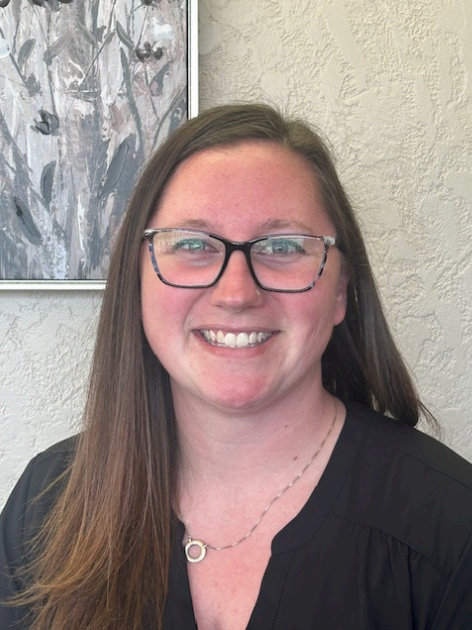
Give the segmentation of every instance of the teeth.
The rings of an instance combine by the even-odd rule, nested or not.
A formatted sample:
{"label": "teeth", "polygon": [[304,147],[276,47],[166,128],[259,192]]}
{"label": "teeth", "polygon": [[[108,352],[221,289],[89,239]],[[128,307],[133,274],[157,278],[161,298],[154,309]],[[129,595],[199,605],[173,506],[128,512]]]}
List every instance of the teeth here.
{"label": "teeth", "polygon": [[202,330],[201,333],[204,338],[211,344],[233,348],[244,348],[264,343],[268,339],[272,336],[272,333],[254,332],[241,332],[237,334],[233,333],[225,333],[219,330],[215,332],[214,330]]}
{"label": "teeth", "polygon": [[249,337],[247,333],[243,332],[242,332],[237,335],[236,343],[237,347],[241,348],[242,347],[247,347],[249,343]]}
{"label": "teeth", "polygon": [[224,345],[226,345],[230,347],[236,347],[237,345],[237,339],[236,335],[232,333],[229,333],[224,336]]}

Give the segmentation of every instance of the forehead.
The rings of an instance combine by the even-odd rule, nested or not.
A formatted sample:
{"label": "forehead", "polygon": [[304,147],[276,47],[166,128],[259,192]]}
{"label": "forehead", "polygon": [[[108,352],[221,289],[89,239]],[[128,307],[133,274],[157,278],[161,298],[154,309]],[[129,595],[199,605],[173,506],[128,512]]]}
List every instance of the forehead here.
{"label": "forehead", "polygon": [[322,223],[325,229],[329,222],[320,197],[318,183],[311,167],[304,158],[290,150],[275,143],[251,141],[231,146],[223,146],[204,150],[193,155],[179,166],[168,183],[157,210],[152,219],[152,227],[197,227],[222,234],[222,230],[246,229],[260,232],[264,226],[273,223],[281,228],[314,231],[316,224]]}

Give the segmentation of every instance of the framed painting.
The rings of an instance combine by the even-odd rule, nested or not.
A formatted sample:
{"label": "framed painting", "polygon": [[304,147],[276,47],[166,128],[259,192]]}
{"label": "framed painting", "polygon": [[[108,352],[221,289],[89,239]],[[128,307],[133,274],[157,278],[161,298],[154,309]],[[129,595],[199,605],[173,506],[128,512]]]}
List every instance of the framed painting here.
{"label": "framed painting", "polygon": [[0,0],[0,289],[54,288],[84,289],[102,288],[105,283],[113,239],[138,175],[144,162],[181,122],[197,113],[198,103],[197,46],[197,0]]}

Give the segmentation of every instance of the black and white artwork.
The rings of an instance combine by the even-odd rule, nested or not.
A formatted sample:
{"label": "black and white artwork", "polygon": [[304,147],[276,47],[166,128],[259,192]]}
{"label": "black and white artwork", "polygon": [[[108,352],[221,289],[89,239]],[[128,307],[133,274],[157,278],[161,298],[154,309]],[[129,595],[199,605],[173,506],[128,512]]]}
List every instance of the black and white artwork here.
{"label": "black and white artwork", "polygon": [[92,281],[105,279],[114,236],[143,163],[157,147],[189,114],[188,28],[189,4],[186,0],[0,0],[0,280],[19,281]]}

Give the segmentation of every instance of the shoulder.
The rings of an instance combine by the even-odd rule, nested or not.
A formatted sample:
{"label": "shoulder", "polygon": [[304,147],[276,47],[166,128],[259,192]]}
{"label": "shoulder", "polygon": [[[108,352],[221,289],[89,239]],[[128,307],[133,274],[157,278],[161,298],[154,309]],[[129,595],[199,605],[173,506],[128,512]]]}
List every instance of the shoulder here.
{"label": "shoulder", "polygon": [[37,488],[48,483],[64,472],[70,464],[75,454],[78,442],[79,436],[73,436],[57,443],[36,455],[29,463],[23,476],[29,472],[34,482],[33,486]]}
{"label": "shoulder", "polygon": [[[415,428],[406,426],[399,422],[363,406],[352,403],[347,403],[347,421],[354,425],[355,431],[365,433],[364,448],[372,456],[374,450],[381,454],[381,459],[386,464],[394,462],[417,471],[421,470],[428,471],[432,478],[444,478],[444,483],[464,485],[464,491],[472,491],[472,464],[467,461],[441,442]],[[378,461],[380,457],[374,457]]]}
{"label": "shoulder", "polygon": [[76,451],[78,440],[78,436],[74,436],[55,444],[37,455],[31,460],[17,484],[17,489],[21,491],[28,503],[40,496],[53,484],[62,477],[69,467],[73,460]]}
{"label": "shoulder", "polygon": [[381,532],[407,546],[413,551],[427,558],[444,575],[450,575],[468,547],[472,532],[472,465],[443,444],[428,435],[361,406],[347,403],[346,438],[355,441],[357,453],[338,504],[340,516]]}
{"label": "shoulder", "polygon": [[2,514],[0,522],[4,536],[18,540],[21,535],[27,536],[31,528],[35,529],[42,521],[52,506],[62,486],[61,481],[65,476],[73,459],[76,449],[78,440],[76,436],[62,441],[41,452],[31,460],[17,483],[6,504]]}
{"label": "shoulder", "polygon": [[29,612],[23,608],[2,605],[4,600],[7,600],[22,590],[27,576],[24,569],[32,558],[33,549],[30,544],[43,523],[63,486],[62,482],[67,476],[67,472],[74,456],[78,439],[74,437],[60,442],[41,453],[31,460],[12,492],[0,517],[0,628],[21,627],[22,618]]}

